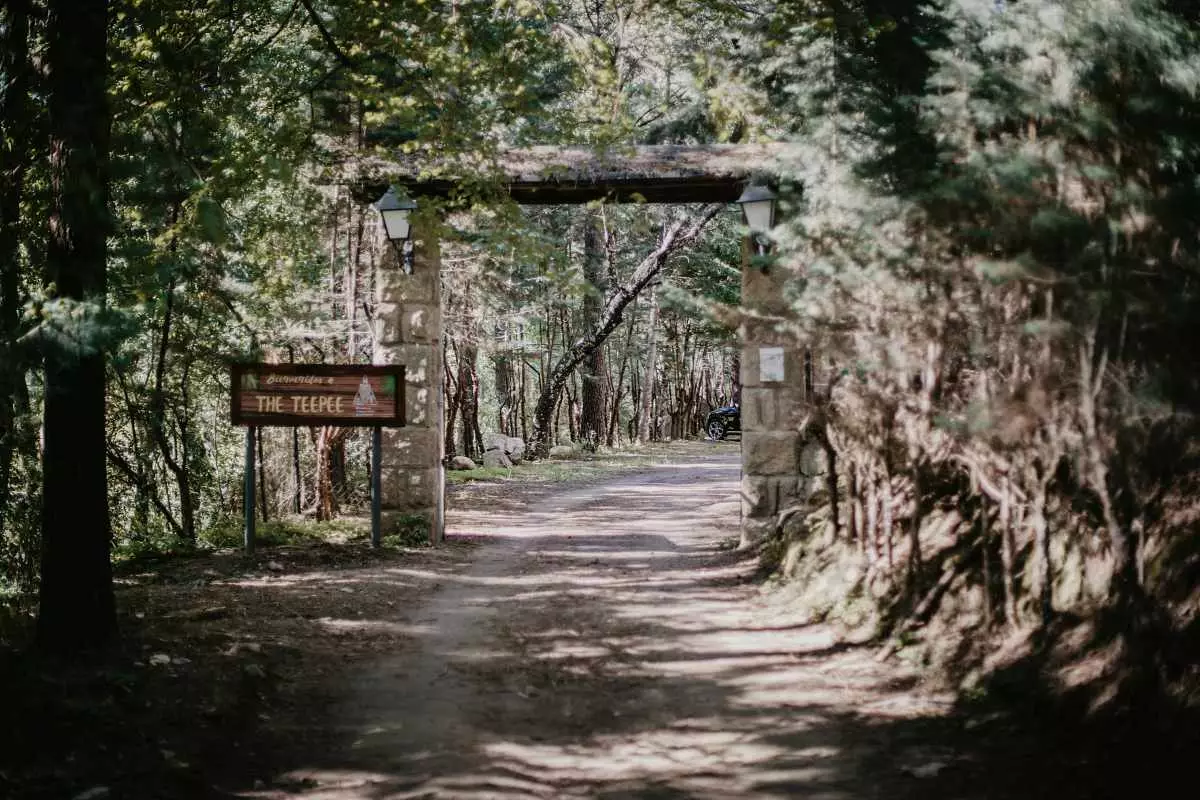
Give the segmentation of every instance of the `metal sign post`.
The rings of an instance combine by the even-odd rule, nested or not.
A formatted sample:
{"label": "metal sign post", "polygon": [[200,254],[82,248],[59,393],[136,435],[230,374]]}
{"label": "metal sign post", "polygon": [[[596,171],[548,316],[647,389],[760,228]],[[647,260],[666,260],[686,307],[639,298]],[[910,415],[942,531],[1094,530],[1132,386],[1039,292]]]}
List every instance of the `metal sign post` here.
{"label": "metal sign post", "polygon": [[372,431],[371,484],[371,542],[373,547],[377,548],[381,546],[381,482],[382,438],[382,428],[377,426]]}
{"label": "metal sign post", "polygon": [[255,548],[255,506],[256,484],[255,462],[256,458],[256,427],[251,426],[246,428],[244,487],[244,548],[247,553],[253,553]]}

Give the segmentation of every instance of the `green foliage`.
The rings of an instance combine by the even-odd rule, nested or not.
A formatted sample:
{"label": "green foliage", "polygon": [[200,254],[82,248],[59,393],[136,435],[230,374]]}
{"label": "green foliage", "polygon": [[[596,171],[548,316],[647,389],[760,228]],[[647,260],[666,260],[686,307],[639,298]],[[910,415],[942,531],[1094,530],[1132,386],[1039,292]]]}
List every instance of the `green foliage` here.
{"label": "green foliage", "polygon": [[[912,610],[941,574],[927,563],[933,549],[957,544],[914,524],[914,514],[940,505],[979,508],[983,524],[1012,526],[1011,540],[993,531],[987,545],[993,584],[987,600],[972,599],[982,562],[960,567],[969,577],[946,592],[948,607],[988,604],[994,624],[1044,625],[1057,610],[1091,612],[1063,571],[1103,572],[1102,599],[1124,610],[1153,592],[1138,572],[1139,555],[1196,535],[1165,510],[1184,500],[1196,467],[1181,451],[1194,433],[1198,400],[1196,333],[1196,280],[1200,257],[1194,212],[1200,163],[1200,43],[1193,23],[1171,3],[1043,0],[998,5],[990,0],[954,0],[939,5],[787,3],[756,27],[750,47],[762,57],[739,72],[767,121],[797,138],[810,154],[790,176],[804,188],[779,236],[795,317],[791,332],[821,361],[822,412],[813,424],[837,449],[843,487],[855,486],[857,509],[893,510],[866,521],[861,510],[848,534],[893,587],[880,602]],[[1103,555],[1077,556],[1096,530],[1105,542]],[[910,537],[923,541],[922,561]],[[924,489],[922,505],[908,499]]]}
{"label": "green foliage", "polygon": [[392,532],[382,536],[382,544],[386,547],[402,549],[425,547],[430,545],[430,521],[425,515],[417,514],[405,514],[397,517],[388,524]]}

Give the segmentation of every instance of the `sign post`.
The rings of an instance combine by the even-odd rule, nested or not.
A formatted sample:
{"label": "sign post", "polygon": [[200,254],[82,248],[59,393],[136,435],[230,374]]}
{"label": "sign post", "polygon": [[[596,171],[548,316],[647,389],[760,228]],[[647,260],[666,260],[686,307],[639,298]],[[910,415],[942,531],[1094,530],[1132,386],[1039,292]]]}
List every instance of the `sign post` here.
{"label": "sign post", "polygon": [[372,431],[371,488],[371,522],[372,526],[371,541],[373,547],[377,548],[381,546],[381,482],[382,438],[382,428],[377,426]]}
{"label": "sign post", "polygon": [[253,552],[255,541],[255,428],[261,425],[297,426],[368,426],[372,428],[371,495],[372,546],[378,547],[381,542],[381,495],[382,427],[402,427],[405,423],[405,371],[403,366],[326,365],[239,363],[232,366],[231,397],[231,416],[233,424],[247,427],[244,491],[245,528],[244,543],[247,552]]}
{"label": "sign post", "polygon": [[251,426],[246,428],[244,486],[244,548],[247,553],[253,553],[255,548],[255,505],[256,483],[255,463],[256,459],[256,428]]}

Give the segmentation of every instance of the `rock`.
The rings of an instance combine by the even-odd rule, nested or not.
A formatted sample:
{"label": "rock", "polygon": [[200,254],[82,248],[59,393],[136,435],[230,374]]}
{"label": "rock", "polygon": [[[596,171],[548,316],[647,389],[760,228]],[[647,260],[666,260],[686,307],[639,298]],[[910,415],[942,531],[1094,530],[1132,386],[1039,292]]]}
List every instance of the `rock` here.
{"label": "rock", "polygon": [[160,653],[152,655],[149,659],[149,663],[153,666],[165,666],[170,664],[172,660],[168,654]]}
{"label": "rock", "polygon": [[495,450],[506,451],[509,438],[503,434],[491,434],[485,438],[486,450]]}
{"label": "rock", "polygon": [[473,470],[478,468],[478,466],[471,458],[464,456],[456,456],[451,459],[450,468],[454,470]]}
{"label": "rock", "polygon": [[564,445],[556,445],[550,449],[548,454],[550,458],[565,459],[573,458],[575,452],[574,448]]}
{"label": "rock", "polygon": [[520,437],[510,437],[506,439],[506,445],[502,448],[513,461],[523,459],[525,452],[525,442]]}
{"label": "rock", "polygon": [[490,468],[502,467],[505,468],[511,468],[513,463],[503,451],[498,449],[490,449],[483,454],[483,466]]}

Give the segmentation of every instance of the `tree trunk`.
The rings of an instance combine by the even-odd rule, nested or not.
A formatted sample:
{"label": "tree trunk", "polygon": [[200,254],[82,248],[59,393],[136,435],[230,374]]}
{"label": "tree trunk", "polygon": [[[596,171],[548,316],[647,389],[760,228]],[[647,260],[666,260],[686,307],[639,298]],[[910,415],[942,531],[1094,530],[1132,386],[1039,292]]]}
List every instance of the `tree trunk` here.
{"label": "tree trunk", "polygon": [[[301,468],[300,449],[300,436],[298,427],[292,427],[291,431],[292,441],[293,513],[299,516],[302,512],[303,504],[303,477]],[[295,363],[294,348],[288,345],[289,363]]]}
{"label": "tree trunk", "polygon": [[[181,538],[190,543],[196,542],[196,531],[194,521],[194,508],[187,463],[186,442],[181,442],[180,452],[176,452],[167,434],[166,425],[167,404],[165,383],[168,357],[173,329],[175,290],[175,282],[172,278],[164,292],[164,313],[159,336],[159,344],[154,381],[150,394],[150,429],[153,440],[167,468],[175,480],[179,496],[181,524]],[[171,212],[171,220],[176,220],[179,210],[176,205]],[[182,413],[188,414],[185,406]]]}
{"label": "tree trunk", "polygon": [[1000,524],[1002,577],[1005,617],[1011,629],[1016,630],[1019,626],[1017,607],[1015,577],[1015,549],[1013,527],[1013,502],[1010,478],[1006,475],[1002,482],[999,520]]}
{"label": "tree trunk", "polygon": [[859,487],[858,474],[858,468],[856,462],[850,462],[847,469],[848,497],[847,496],[848,534],[852,542],[856,543],[860,553],[865,555],[865,543],[862,533],[862,504]]}
{"label": "tree trunk", "polygon": [[[627,335],[613,393],[606,440],[607,446],[612,447],[616,445],[617,441],[626,374],[632,355],[635,326],[632,319],[627,324]],[[631,397],[635,396],[631,392]]]}
{"label": "tree trunk", "polygon": [[913,515],[909,522],[909,556],[907,568],[907,578],[911,595],[914,599],[919,588],[918,584],[923,567],[920,538],[920,529],[924,518],[925,508],[923,493],[924,487],[922,464],[918,459],[912,469],[912,482],[914,497]]}
{"label": "tree trunk", "polygon": [[[101,342],[85,342],[73,353],[57,345],[46,348],[45,373],[42,573],[37,639],[43,650],[73,653],[109,642],[117,633],[110,556],[111,534],[106,480],[105,357]],[[47,282],[54,286],[58,297],[103,308],[105,302],[107,239],[111,224],[107,206],[110,115],[107,105],[107,0],[48,0],[47,61],[49,102],[51,214],[47,250]]]}
{"label": "tree trunk", "polygon": [[[602,439],[605,426],[604,421],[606,363],[604,345],[593,347],[582,360],[580,397],[581,409],[579,437],[585,448],[594,451]],[[603,242],[604,232],[599,211],[588,210],[584,220],[584,277],[589,285],[583,300],[582,326],[584,330],[593,330],[599,327],[602,301],[607,292],[607,285]]]}
{"label": "tree trunk", "polygon": [[332,464],[334,448],[345,436],[347,429],[326,426],[318,429],[315,439],[316,453],[316,468],[315,483],[317,491],[316,516],[317,521],[329,521],[335,518],[338,512],[338,505],[332,478]]}
{"label": "tree trunk", "polygon": [[826,488],[829,496],[831,528],[834,540],[838,538],[840,526],[840,506],[837,452],[827,431],[822,438],[822,444],[826,459]]}
{"label": "tree trunk", "polygon": [[[451,350],[455,345],[452,336],[446,335],[443,342],[443,380],[445,400],[444,405],[444,450],[447,460],[457,456],[455,433],[459,410],[461,391],[452,369]],[[454,361],[459,360],[456,352]]]}
{"label": "tree trunk", "polygon": [[479,382],[476,370],[477,348],[474,342],[467,341],[457,350],[457,378],[456,382],[461,421],[461,436],[462,454],[471,458],[478,458],[482,452],[482,437],[478,420],[479,402]]}
{"label": "tree trunk", "polygon": [[988,524],[986,503],[981,500],[976,516],[975,523],[979,540],[982,563],[983,598],[982,596],[985,625],[989,630],[994,623],[992,592],[993,583],[990,528]]}
{"label": "tree trunk", "polygon": [[520,432],[517,420],[518,412],[517,392],[512,357],[505,354],[495,354],[493,360],[497,400],[497,429],[505,435],[515,437]]}
{"label": "tree trunk", "polygon": [[265,523],[269,521],[269,511],[267,499],[267,487],[263,438],[263,428],[259,426],[255,429],[258,478],[259,508],[261,521]]}
{"label": "tree trunk", "polygon": [[1033,533],[1034,551],[1034,593],[1038,600],[1041,624],[1046,627],[1050,622],[1053,613],[1052,598],[1052,567],[1050,557],[1049,539],[1046,515],[1047,495],[1049,476],[1042,471],[1034,482],[1030,505],[1029,523]]}
{"label": "tree trunk", "polygon": [[638,442],[643,445],[651,440],[652,432],[652,410],[657,374],[657,338],[659,307],[657,296],[658,283],[649,287],[648,300],[648,317],[646,339],[646,364],[642,381],[642,392],[639,402],[639,415]]}
{"label": "tree trunk", "polygon": [[19,384],[24,382],[25,360],[18,355],[15,344],[19,335],[22,304],[20,277],[20,208],[28,162],[25,147],[27,141],[29,80],[28,45],[29,0],[9,0],[0,30],[0,72],[6,84],[0,91],[0,541],[4,540],[9,503],[13,459],[17,444],[17,395]]}

